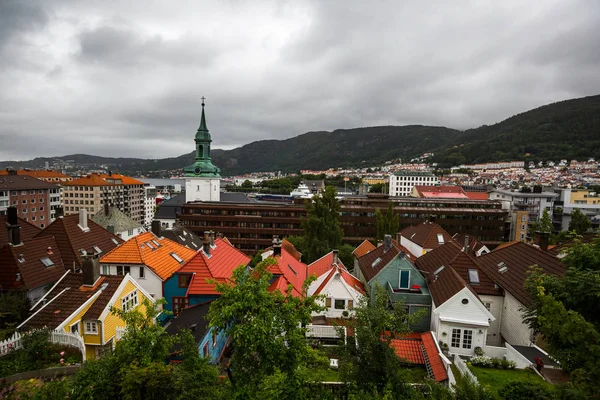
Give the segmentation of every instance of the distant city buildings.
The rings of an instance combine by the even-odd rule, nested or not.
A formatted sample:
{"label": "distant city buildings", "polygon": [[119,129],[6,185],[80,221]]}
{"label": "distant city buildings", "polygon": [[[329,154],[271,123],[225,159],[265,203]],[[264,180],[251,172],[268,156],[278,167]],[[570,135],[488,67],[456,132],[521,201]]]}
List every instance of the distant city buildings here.
{"label": "distant city buildings", "polygon": [[409,196],[413,190],[415,185],[424,186],[432,186],[439,185],[439,180],[434,174],[428,171],[414,171],[407,170],[403,171],[398,171],[389,175],[389,196]]}

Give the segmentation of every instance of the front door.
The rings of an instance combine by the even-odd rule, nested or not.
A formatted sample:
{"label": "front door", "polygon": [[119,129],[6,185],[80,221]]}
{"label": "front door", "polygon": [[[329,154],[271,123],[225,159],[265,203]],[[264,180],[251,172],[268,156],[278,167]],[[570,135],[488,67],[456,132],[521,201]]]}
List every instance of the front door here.
{"label": "front door", "polygon": [[473,354],[472,348],[473,344],[473,329],[453,328],[451,332],[450,351],[458,354],[469,355]]}

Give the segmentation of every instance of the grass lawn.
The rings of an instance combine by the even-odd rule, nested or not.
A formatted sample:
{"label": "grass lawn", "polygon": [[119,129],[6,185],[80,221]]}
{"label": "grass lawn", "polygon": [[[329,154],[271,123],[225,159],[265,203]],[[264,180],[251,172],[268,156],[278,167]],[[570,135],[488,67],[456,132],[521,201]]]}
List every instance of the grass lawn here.
{"label": "grass lawn", "polygon": [[407,374],[407,381],[411,383],[420,383],[424,382],[427,377],[428,377],[426,369],[422,367],[413,367],[411,368],[406,368]]}
{"label": "grass lawn", "polygon": [[471,366],[470,369],[477,378],[480,384],[489,386],[491,390],[497,393],[497,390],[510,381],[516,381],[535,382],[545,384],[549,386],[552,386],[533,371],[529,369],[519,370],[521,369],[508,369],[508,370],[493,368],[484,368]]}
{"label": "grass lawn", "polygon": [[310,378],[315,381],[320,382],[340,382],[340,375],[338,369],[333,369],[326,367],[320,367],[318,368],[312,368],[310,371]]}

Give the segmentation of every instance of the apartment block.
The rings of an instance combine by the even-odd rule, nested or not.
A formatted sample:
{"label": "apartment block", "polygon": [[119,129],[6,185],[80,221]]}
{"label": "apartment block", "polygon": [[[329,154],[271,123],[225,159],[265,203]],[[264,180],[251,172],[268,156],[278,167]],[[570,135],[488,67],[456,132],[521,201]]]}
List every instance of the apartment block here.
{"label": "apartment block", "polygon": [[389,196],[395,197],[402,196],[409,196],[413,190],[414,186],[434,186],[439,185],[439,180],[433,173],[425,171],[407,171],[398,171],[389,175]]}
{"label": "apartment block", "polygon": [[43,181],[27,175],[17,175],[16,171],[9,171],[8,175],[0,176],[0,215],[5,215],[8,207],[12,205],[17,208],[19,217],[42,229],[54,220],[56,208],[60,207],[60,189],[57,185]]}
{"label": "apartment block", "polygon": [[119,174],[113,174],[109,172],[108,174],[101,174],[95,173],[63,183],[63,191],[64,211],[65,215],[77,214],[82,209],[86,209],[91,217],[103,209],[105,203],[112,207],[116,207],[137,223],[144,224],[144,183],[136,179]]}

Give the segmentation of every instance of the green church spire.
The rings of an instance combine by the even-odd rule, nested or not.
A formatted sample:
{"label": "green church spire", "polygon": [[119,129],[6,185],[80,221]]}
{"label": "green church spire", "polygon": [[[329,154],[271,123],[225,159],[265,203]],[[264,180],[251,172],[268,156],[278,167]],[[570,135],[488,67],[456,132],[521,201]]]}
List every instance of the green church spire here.
{"label": "green church spire", "polygon": [[195,136],[196,150],[194,163],[184,169],[185,175],[187,177],[220,177],[220,169],[213,164],[210,153],[211,136],[207,127],[204,107],[205,107],[204,97],[202,97],[202,109],[200,125]]}

